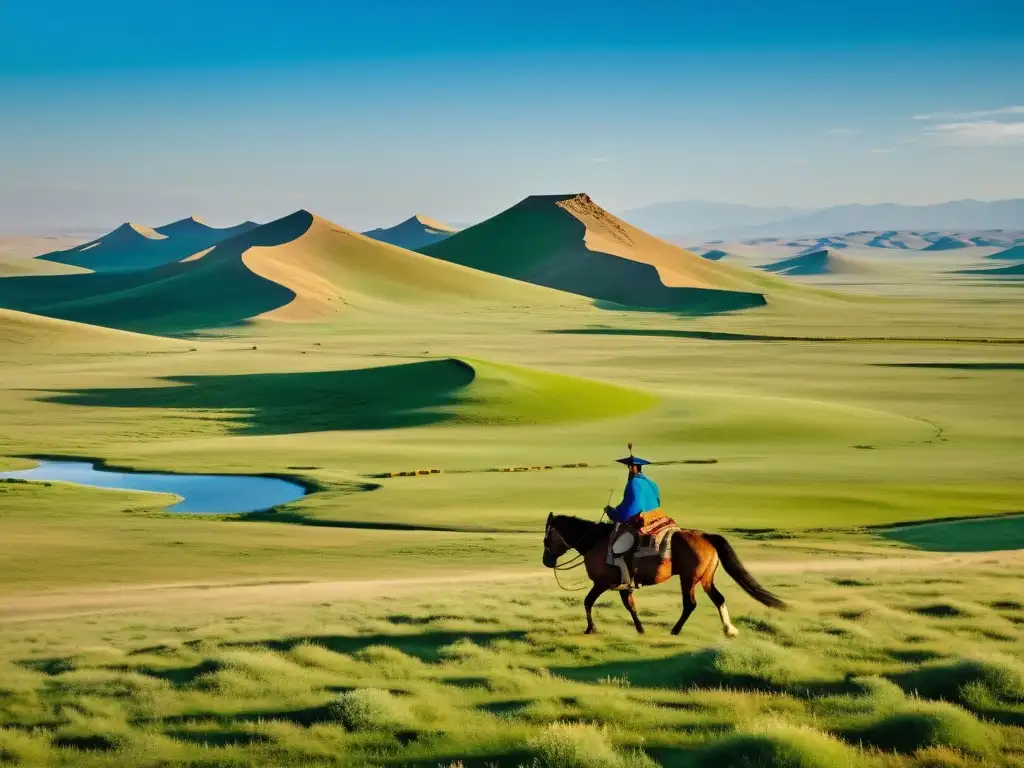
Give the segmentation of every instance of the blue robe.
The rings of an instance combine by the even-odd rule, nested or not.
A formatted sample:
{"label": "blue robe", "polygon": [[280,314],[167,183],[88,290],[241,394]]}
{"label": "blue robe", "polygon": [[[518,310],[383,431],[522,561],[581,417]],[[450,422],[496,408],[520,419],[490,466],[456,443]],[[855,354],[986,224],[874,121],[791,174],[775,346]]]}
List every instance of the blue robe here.
{"label": "blue robe", "polygon": [[622,502],[617,506],[611,509],[608,514],[612,521],[618,523],[626,522],[641,513],[652,511],[660,507],[660,492],[654,481],[641,473],[630,477],[626,485]]}

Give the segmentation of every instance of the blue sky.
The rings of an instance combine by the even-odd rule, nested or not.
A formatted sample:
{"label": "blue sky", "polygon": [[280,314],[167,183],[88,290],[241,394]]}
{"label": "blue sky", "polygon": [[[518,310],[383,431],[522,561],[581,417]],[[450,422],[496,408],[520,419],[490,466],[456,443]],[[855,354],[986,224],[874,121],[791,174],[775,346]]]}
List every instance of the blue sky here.
{"label": "blue sky", "polygon": [[304,206],[354,229],[389,224],[417,211],[456,221],[479,220],[532,193],[585,191],[616,212],[663,200],[700,199],[768,205],[822,206],[842,202],[934,202],[951,199],[1024,197],[1024,11],[1017,2],[881,0],[853,2],[760,2],[588,3],[371,2],[128,3],[0,2],[0,229],[113,225],[128,218],[155,225],[193,212],[218,225],[245,218],[265,220]]}

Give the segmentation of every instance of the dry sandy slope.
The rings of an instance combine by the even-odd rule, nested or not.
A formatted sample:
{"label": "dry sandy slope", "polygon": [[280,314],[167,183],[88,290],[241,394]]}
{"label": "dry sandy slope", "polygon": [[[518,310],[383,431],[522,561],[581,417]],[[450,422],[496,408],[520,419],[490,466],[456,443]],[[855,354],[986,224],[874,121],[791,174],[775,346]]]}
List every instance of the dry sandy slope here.
{"label": "dry sandy slope", "polygon": [[744,280],[741,272],[713,262],[652,235],[616,217],[598,205],[585,193],[553,203],[559,208],[567,212],[586,227],[584,242],[591,251],[607,253],[626,259],[655,267],[661,280],[666,286],[738,290],[755,290],[754,286]]}
{"label": "dry sandy slope", "polygon": [[[300,211],[261,228],[286,227],[302,231],[297,236],[273,246],[247,248],[240,256],[245,266],[255,274],[290,290],[295,296],[289,303],[264,313],[260,317],[290,321],[314,321],[331,318],[345,308],[380,309],[390,305],[392,311],[404,306],[427,305],[446,306],[453,300],[497,304],[515,303],[545,305],[574,303],[573,297],[464,267],[445,263],[346,229],[306,211]],[[204,258],[218,258],[217,248]]]}
{"label": "dry sandy slope", "polygon": [[130,332],[0,308],[0,357],[18,352],[19,348],[37,352],[95,351],[105,349],[121,351],[134,350],[184,350],[190,348],[189,344],[180,341]]}
{"label": "dry sandy slope", "polygon": [[324,321],[351,309],[384,314],[415,313],[428,309],[449,311],[457,307],[563,307],[586,304],[577,297],[441,261],[365,237],[302,210],[195,252],[195,257],[143,270],[112,270],[102,273],[0,280],[0,306],[36,314],[121,329],[166,335],[234,325],[257,318],[292,321]]}

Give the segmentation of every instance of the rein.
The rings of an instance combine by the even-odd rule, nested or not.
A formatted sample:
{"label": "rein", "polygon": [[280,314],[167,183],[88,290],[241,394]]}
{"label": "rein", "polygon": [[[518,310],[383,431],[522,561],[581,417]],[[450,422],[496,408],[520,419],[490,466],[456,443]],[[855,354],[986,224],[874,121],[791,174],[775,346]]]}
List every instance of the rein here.
{"label": "rein", "polygon": [[[579,548],[590,532],[587,532],[581,535],[575,544],[570,545],[561,532],[552,526],[551,529],[568,549],[576,549],[578,554],[565,563],[557,564],[552,567],[556,583],[563,591],[581,591],[587,588],[587,584],[577,587],[567,587],[563,585],[558,575],[560,571],[566,571],[573,570],[585,564],[585,552],[581,552]],[[603,511],[601,515],[595,524],[599,524],[605,515]]]}

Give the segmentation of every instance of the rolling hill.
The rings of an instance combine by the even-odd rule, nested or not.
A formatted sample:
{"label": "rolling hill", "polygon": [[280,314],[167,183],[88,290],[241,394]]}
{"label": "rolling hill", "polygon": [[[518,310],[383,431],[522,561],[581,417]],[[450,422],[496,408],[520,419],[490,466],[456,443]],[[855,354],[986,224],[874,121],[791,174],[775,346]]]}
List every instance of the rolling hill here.
{"label": "rolling hill", "polygon": [[947,235],[932,242],[926,247],[920,250],[927,251],[941,251],[956,250],[973,247],[975,244],[967,239],[953,235]]}
{"label": "rolling hill", "polygon": [[128,222],[102,237],[72,248],[42,254],[38,260],[70,265],[100,273],[123,272],[144,270],[181,260],[218,243],[259,226],[253,222],[245,222],[233,227],[218,229],[207,225],[194,217],[189,217],[155,229]]}
{"label": "rolling hill", "polygon": [[987,258],[997,260],[1019,260],[1024,261],[1024,245],[1017,245],[990,255]]}
{"label": "rolling hill", "polygon": [[958,270],[957,273],[980,276],[1003,277],[1001,276],[1013,277],[1024,276],[1024,262],[1016,264],[1012,264],[1004,266],[987,268]]}
{"label": "rolling hill", "polygon": [[[930,252],[978,248],[1007,248],[1024,243],[1024,231],[1018,230],[961,231],[945,230],[928,231],[892,230],[879,231],[871,230],[862,230],[811,237],[772,238],[749,238],[738,241],[744,245],[783,245],[793,248],[802,248],[809,252],[830,248],[835,249],[858,248],[886,249],[907,252],[926,251]],[[704,241],[706,245],[722,241]]]}
{"label": "rolling hill", "polygon": [[121,352],[129,350],[187,350],[190,346],[182,341],[139,334],[36,315],[12,310],[0,309],[0,357],[18,349],[44,353],[107,349]]}
{"label": "rolling hill", "polygon": [[154,387],[75,390],[53,395],[50,401],[83,406],[214,410],[246,409],[247,419],[232,421],[232,430],[248,434],[271,434],[342,430],[390,429],[444,423],[457,423],[490,427],[570,423],[616,418],[648,409],[659,402],[654,396],[637,389],[515,365],[468,358],[446,358],[402,363],[361,369],[190,376],[175,376]]}
{"label": "rolling hill", "polygon": [[562,305],[576,303],[576,298],[441,261],[351,232],[302,210],[233,237],[190,259],[140,271],[44,277],[9,278],[0,282],[0,306],[108,327],[152,333],[173,334],[231,325],[259,317],[293,321],[323,321],[349,310],[398,312],[433,306],[448,308],[460,302],[482,305]]}
{"label": "rolling hill", "polygon": [[758,267],[765,271],[777,274],[792,276],[855,275],[872,275],[886,272],[886,266],[873,264],[845,254],[838,253],[830,249],[824,249],[787,258]]}
{"label": "rolling hill", "polygon": [[419,250],[433,258],[580,295],[622,307],[665,310],[695,314],[752,308],[767,303],[761,290],[772,283],[750,271],[719,264],[652,236],[604,211],[585,194],[532,196],[492,218]]}
{"label": "rolling hill", "polygon": [[420,214],[417,214],[399,224],[389,228],[379,228],[363,232],[364,235],[373,239],[411,250],[415,250],[442,240],[454,234],[458,229]]}

